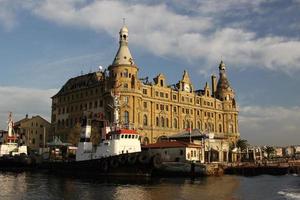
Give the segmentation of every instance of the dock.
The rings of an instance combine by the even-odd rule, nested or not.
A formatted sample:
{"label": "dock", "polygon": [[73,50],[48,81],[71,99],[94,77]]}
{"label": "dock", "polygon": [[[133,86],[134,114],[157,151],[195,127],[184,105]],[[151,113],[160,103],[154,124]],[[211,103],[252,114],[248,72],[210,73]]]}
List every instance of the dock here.
{"label": "dock", "polygon": [[253,176],[265,174],[274,175],[296,174],[300,174],[300,160],[292,160],[287,162],[271,161],[262,162],[252,163],[254,162],[233,163],[225,164],[224,167],[224,173],[227,174],[232,174],[248,176]]}

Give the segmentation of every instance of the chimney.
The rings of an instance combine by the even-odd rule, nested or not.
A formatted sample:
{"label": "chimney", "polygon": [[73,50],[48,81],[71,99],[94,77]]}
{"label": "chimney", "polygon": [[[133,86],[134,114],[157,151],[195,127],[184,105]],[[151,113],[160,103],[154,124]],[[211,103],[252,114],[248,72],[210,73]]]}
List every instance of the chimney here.
{"label": "chimney", "polygon": [[216,86],[217,88],[216,76],[214,75],[211,76],[212,86],[212,93],[213,97],[216,97]]}
{"label": "chimney", "polygon": [[28,119],[28,114],[26,114],[25,118]]}

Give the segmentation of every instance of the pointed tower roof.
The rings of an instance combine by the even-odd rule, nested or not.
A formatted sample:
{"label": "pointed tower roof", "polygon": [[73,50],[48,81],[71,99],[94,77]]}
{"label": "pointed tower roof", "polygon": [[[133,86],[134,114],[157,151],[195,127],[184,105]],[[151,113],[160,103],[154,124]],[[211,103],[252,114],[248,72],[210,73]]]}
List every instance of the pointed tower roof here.
{"label": "pointed tower roof", "polygon": [[120,29],[119,36],[119,48],[117,53],[113,61],[112,66],[121,65],[134,65],[134,61],[131,54],[129,49],[128,46],[128,29],[126,25],[125,25]]}
{"label": "pointed tower roof", "polygon": [[185,83],[191,83],[189,75],[187,71],[185,70],[184,69],[184,73],[181,81]]}
{"label": "pointed tower roof", "polygon": [[227,78],[226,71],[226,66],[224,62],[222,61],[221,60],[219,67],[219,73],[220,75],[217,86],[217,90],[226,90],[231,89],[230,86],[230,84]]}

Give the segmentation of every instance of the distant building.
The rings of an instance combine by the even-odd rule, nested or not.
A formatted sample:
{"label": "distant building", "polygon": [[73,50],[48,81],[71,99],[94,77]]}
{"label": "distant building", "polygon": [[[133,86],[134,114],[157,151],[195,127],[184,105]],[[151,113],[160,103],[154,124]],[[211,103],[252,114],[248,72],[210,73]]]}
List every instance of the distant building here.
{"label": "distant building", "polygon": [[[211,87],[207,82],[202,89],[196,89],[191,80],[187,71],[184,71],[181,80],[174,84],[167,84],[166,76],[160,73],[153,79],[153,82],[149,81],[147,77],[141,78],[138,73],[139,69],[130,52],[128,45],[128,30],[125,25],[120,31],[119,49],[112,63],[107,70],[99,70],[98,72],[82,75],[68,80],[57,94],[52,97],[52,117],[51,121],[55,135],[59,136],[62,140],[76,143],[79,139],[79,128],[78,124],[83,115],[83,112],[88,111],[95,122],[107,120],[112,123],[113,115],[110,105],[112,101],[111,92],[116,93],[120,95],[121,103],[120,113],[121,123],[133,127],[138,130],[142,137],[142,142],[146,144],[156,142],[165,137],[181,131],[187,128],[196,128],[204,132],[211,132],[218,136],[224,137],[232,142],[236,142],[240,136],[238,122],[238,109],[235,98],[235,93],[229,82],[227,75],[225,63],[222,60],[219,66],[219,80],[214,74],[211,78]],[[92,126],[101,128],[101,123]]]}
{"label": "distant building", "polygon": [[285,148],[284,156],[288,158],[290,158],[294,156],[295,150],[293,146],[290,146]]}
{"label": "distant building", "polygon": [[275,150],[275,157],[283,157],[284,155],[284,148],[282,147],[276,147],[274,148]]}
{"label": "distant building", "polygon": [[48,139],[48,135],[50,131],[51,125],[49,122],[40,116],[33,116],[29,119],[27,114],[26,117],[23,119],[14,123],[14,129],[16,134],[18,134],[21,139],[31,150],[37,150],[42,147],[47,143]]}

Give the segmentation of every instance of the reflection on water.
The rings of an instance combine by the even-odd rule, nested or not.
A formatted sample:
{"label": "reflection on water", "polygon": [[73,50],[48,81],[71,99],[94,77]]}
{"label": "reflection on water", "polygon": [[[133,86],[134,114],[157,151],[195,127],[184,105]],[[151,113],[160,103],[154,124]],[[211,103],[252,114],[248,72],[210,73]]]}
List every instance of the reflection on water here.
{"label": "reflection on water", "polygon": [[300,181],[299,177],[287,176],[276,177],[272,176],[243,177],[235,176],[212,177],[195,179],[195,180],[171,178],[157,179],[132,179],[124,178],[120,179],[112,178],[108,179],[104,178],[78,178],[25,172],[21,173],[8,173],[0,172],[0,200],[17,200],[22,199],[26,200],[43,199],[47,200],[76,199],[92,200],[97,199],[106,199],[123,200],[128,199],[132,200],[139,199],[147,200],[156,199],[187,199],[185,200],[198,199],[204,200],[221,199],[231,200],[242,199],[296,199],[300,197]]}

